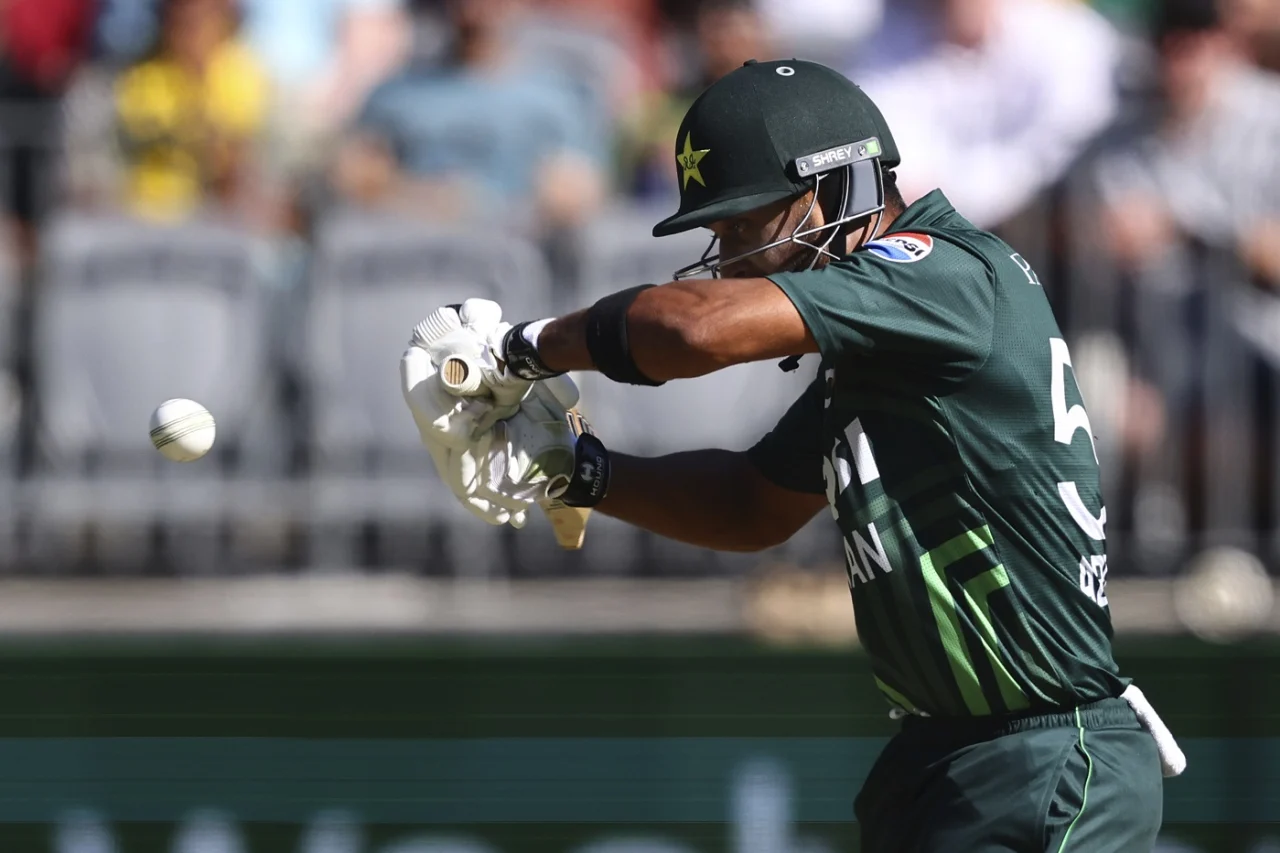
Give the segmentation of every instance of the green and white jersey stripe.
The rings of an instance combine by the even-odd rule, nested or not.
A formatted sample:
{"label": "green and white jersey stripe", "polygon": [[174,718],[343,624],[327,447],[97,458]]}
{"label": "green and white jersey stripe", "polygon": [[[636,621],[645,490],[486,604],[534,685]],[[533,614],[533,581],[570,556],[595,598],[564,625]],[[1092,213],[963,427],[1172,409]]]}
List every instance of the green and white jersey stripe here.
{"label": "green and white jersey stripe", "polygon": [[948,716],[986,715],[1074,704],[1117,695],[1123,687],[1110,651],[1111,627],[1105,592],[1105,517],[1090,426],[1072,371],[1069,354],[1035,272],[1011,247],[969,224],[936,192],[910,208],[893,229],[910,232],[895,242],[855,253],[821,270],[773,276],[812,330],[823,355],[819,376],[771,433],[750,452],[762,473],[788,489],[825,493],[841,531],[860,640],[873,659],[877,686],[891,704],[909,712]]}

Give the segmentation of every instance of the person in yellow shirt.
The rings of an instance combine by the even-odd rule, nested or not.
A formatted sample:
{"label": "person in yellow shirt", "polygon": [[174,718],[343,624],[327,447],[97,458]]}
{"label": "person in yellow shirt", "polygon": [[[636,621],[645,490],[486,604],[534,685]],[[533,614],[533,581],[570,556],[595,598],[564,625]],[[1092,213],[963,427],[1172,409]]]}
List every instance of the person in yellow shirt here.
{"label": "person in yellow shirt", "polygon": [[235,205],[248,187],[254,144],[265,123],[269,87],[266,74],[252,53],[236,39],[238,23],[234,0],[162,0],[160,37],[154,54],[123,72],[115,84],[115,105],[118,137],[125,165],[125,201],[134,212],[150,218],[181,219],[209,203]]}

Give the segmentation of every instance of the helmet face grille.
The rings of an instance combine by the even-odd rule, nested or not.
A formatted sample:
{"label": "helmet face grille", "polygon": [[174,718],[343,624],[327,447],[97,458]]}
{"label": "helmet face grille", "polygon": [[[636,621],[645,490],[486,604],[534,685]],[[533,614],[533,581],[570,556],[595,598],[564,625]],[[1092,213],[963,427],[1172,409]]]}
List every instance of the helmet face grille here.
{"label": "helmet face grille", "polygon": [[[778,246],[794,243],[813,250],[814,254],[807,268],[812,269],[823,256],[834,259],[844,256],[846,247],[841,242],[849,224],[868,217],[882,215],[884,210],[884,190],[882,169],[876,159],[868,159],[850,166],[816,175],[812,181],[813,195],[808,208],[793,233],[752,250],[729,258],[722,258],[715,250],[718,240],[713,237],[701,259],[678,270],[672,275],[674,280],[705,277],[720,278],[724,267]],[[825,180],[841,180],[839,210],[835,219],[820,226],[808,227]]]}

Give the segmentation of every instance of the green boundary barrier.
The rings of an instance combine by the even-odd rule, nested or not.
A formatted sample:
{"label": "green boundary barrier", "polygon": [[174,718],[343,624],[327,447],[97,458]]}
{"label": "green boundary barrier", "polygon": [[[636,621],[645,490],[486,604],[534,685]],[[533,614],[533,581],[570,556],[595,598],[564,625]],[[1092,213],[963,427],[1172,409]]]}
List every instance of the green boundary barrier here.
{"label": "green boundary barrier", "polygon": [[[245,853],[298,848],[303,827],[330,809],[350,810],[372,838],[449,831],[484,838],[494,852],[574,853],[586,839],[630,833],[679,839],[685,853],[756,853],[739,838],[743,796],[757,796],[786,832],[811,835],[815,853],[856,851],[850,801],[893,724],[873,687],[865,658],[855,650],[773,648],[742,639],[680,639],[442,641],[404,638],[352,641],[313,638],[231,639],[171,638],[0,642],[0,850],[46,849],[52,826],[83,807],[100,814],[127,852],[165,849],[183,820],[199,809],[221,809],[245,832]],[[1207,850],[1243,851],[1280,813],[1280,644],[1268,641],[1223,648],[1181,638],[1121,642],[1122,668],[1144,689],[1179,738],[1191,759],[1187,774],[1166,784],[1166,823]],[[370,841],[352,853],[383,853]],[[294,838],[283,848],[265,838]],[[22,839],[46,838],[37,848]]]}
{"label": "green boundary barrier", "polygon": [[[42,738],[0,741],[0,823],[46,822],[79,803],[89,803],[123,821],[175,822],[191,810],[216,805],[247,821],[303,823],[320,808],[350,808],[372,823],[421,823],[435,825],[506,823],[698,824],[730,821],[734,791],[755,768],[773,776],[792,820],[810,823],[851,822],[851,802],[884,742],[881,738],[535,738],[436,740],[329,740],[266,738]],[[1191,770],[1166,788],[1166,813],[1185,823],[1280,823],[1280,739],[1194,739],[1184,742]],[[1232,796],[1230,756],[1237,751],[1258,758],[1265,774],[1246,796]]]}
{"label": "green boundary barrier", "polygon": [[[402,738],[516,737],[852,737],[887,736],[894,731],[863,655],[852,650],[779,649],[744,640],[695,639],[439,641],[408,639],[348,642],[323,639],[212,640],[193,638],[0,642],[0,737],[129,736],[232,736]],[[1122,642],[1118,652],[1125,674],[1134,678],[1179,737],[1280,737],[1280,641],[1219,647],[1179,638]]]}

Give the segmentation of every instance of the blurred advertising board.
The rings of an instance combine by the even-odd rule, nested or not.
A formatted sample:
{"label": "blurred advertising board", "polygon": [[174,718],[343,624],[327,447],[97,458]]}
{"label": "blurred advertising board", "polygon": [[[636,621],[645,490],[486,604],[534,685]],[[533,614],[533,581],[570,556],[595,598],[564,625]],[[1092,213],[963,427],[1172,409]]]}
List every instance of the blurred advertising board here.
{"label": "blurred advertising board", "polygon": [[[5,706],[0,725],[0,849],[68,853],[255,853],[274,850],[321,853],[838,853],[857,851],[851,801],[892,724],[872,689],[865,659],[854,649],[787,647],[729,638],[495,639],[155,639],[7,640],[0,649]],[[1192,763],[1186,775],[1166,785],[1166,823],[1195,850],[1245,850],[1280,818],[1280,719],[1271,712],[1280,696],[1280,644],[1270,641],[1216,647],[1186,638],[1124,641],[1119,656],[1182,741]]]}

